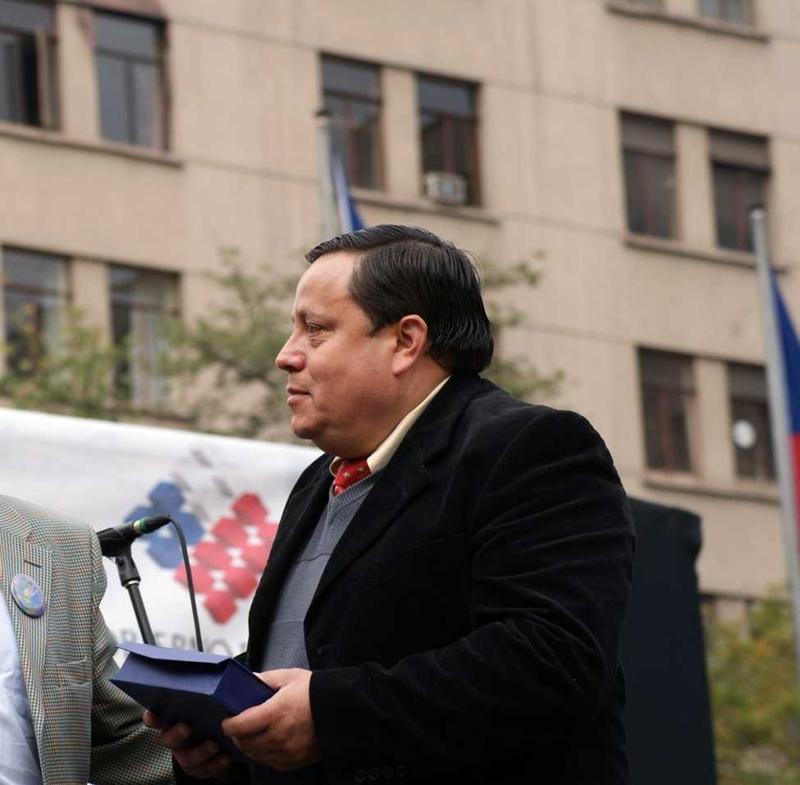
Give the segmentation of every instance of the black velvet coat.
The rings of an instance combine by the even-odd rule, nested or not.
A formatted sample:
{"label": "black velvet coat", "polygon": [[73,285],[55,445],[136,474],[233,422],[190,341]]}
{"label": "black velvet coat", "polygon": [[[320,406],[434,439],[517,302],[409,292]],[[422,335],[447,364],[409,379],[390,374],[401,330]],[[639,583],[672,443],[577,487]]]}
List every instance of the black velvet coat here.
{"label": "black velvet coat", "polygon": [[[361,783],[399,780],[405,783],[545,783],[549,785],[622,785],[629,782],[622,724],[624,690],[618,655],[623,619],[630,586],[633,545],[632,526],[625,495],[603,441],[582,416],[519,402],[488,382],[471,375],[454,375],[407,435],[332,554],[304,623],[311,670],[311,705],[324,764],[292,775],[253,770],[251,782]],[[287,503],[268,564],[251,608],[248,654],[250,666],[259,669],[268,621],[293,558],[317,522],[328,495],[330,456],[322,456],[301,475]]]}

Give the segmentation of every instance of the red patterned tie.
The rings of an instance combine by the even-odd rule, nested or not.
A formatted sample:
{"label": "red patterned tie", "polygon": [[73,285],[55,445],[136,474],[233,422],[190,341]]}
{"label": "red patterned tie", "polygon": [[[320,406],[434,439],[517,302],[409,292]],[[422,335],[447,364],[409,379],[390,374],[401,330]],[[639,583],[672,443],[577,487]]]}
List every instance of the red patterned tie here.
{"label": "red patterned tie", "polygon": [[339,466],[336,473],[333,484],[333,494],[337,496],[349,487],[370,474],[369,466],[365,458],[358,459],[343,460]]}

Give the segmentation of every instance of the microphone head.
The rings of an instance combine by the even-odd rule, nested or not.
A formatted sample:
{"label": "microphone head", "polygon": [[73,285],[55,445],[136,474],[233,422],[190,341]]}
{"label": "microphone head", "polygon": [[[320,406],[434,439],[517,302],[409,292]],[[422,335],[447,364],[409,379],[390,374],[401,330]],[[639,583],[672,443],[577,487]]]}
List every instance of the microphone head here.
{"label": "microphone head", "polygon": [[131,524],[131,525],[137,537],[154,531],[171,522],[171,517],[162,515],[160,516],[151,516],[138,519]]}

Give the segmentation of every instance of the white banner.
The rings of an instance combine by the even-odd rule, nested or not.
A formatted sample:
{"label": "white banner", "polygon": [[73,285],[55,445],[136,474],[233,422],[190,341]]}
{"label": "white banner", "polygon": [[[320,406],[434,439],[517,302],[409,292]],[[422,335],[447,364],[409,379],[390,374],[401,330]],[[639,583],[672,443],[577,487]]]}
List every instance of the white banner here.
{"label": "white banner", "polygon": [[[135,425],[114,423],[0,408],[0,492],[91,523],[98,530],[147,515],[168,514],[181,523],[189,548],[205,650],[234,655],[244,650],[247,638],[247,612],[269,551],[283,506],[298,475],[320,453],[315,449]],[[142,578],[141,591],[158,644],[193,649],[195,642],[179,544],[171,524],[133,543],[132,554]],[[117,641],[141,640],[127,592],[121,588],[115,564],[105,559],[109,585],[101,608]]]}

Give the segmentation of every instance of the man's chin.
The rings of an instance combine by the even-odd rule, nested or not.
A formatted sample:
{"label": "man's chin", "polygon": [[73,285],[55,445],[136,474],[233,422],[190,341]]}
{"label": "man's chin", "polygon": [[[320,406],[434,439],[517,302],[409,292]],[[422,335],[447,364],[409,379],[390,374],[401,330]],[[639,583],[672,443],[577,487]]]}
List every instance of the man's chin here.
{"label": "man's chin", "polygon": [[316,431],[311,424],[302,421],[295,417],[291,422],[291,427],[295,436],[301,439],[312,440]]}

